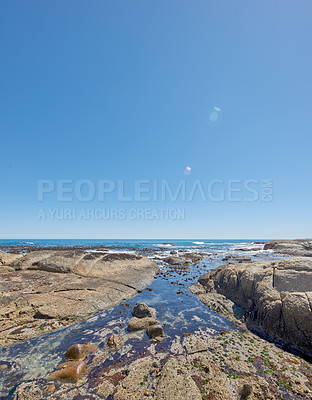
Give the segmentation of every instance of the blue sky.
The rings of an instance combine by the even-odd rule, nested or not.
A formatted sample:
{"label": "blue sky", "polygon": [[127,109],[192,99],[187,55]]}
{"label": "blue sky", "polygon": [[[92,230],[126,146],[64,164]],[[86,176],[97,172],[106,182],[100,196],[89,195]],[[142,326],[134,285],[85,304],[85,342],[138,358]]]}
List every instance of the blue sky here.
{"label": "blue sky", "polygon": [[[311,237],[312,97],[312,29],[312,3],[308,1],[277,0],[273,1],[228,0],[220,1],[88,1],[5,1],[0,2],[0,36],[1,52],[0,75],[0,127],[1,143],[0,174],[0,238],[246,238]],[[183,179],[190,189],[197,181],[205,187],[213,180],[221,180],[226,197],[224,201],[204,201],[197,195],[190,201],[172,201],[121,202],[113,192],[104,203],[95,198],[89,202],[81,202],[75,195],[70,203],[59,201],[56,191],[46,194],[44,202],[38,202],[38,180],[50,180],[56,184],[61,180],[71,180],[74,186],[81,179],[90,180],[97,187],[98,180],[122,180],[130,194],[136,180],[167,181],[174,187]],[[261,183],[263,179],[272,179],[273,201],[246,201],[246,193],[241,193],[241,201],[228,200],[228,181],[239,180],[238,187],[250,179]],[[40,210],[65,209],[124,209],[127,217],[123,219],[38,218]],[[137,209],[183,208],[185,215],[181,220],[128,218],[128,210]],[[192,168],[190,175],[183,174],[187,165]]]}

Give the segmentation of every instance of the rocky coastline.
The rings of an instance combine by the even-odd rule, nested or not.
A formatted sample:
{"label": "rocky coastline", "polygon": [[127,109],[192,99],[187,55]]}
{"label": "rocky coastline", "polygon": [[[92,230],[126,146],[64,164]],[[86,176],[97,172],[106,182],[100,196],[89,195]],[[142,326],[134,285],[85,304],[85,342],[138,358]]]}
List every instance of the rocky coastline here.
{"label": "rocky coastline", "polygon": [[[258,254],[237,255],[235,251],[217,259],[227,263],[205,273],[205,262],[213,260],[214,254],[171,249],[165,256],[159,250],[141,249],[135,253],[75,248],[48,248],[17,254],[13,252],[0,252],[1,327],[0,345],[5,346],[60,329],[64,326],[85,320],[98,311],[111,308],[119,304],[117,314],[96,332],[95,341],[86,342],[83,335],[63,348],[63,353],[40,378],[13,385],[9,396],[0,399],[29,400],[58,399],[156,400],[212,400],[270,400],[279,399],[312,400],[312,372],[311,357],[312,327],[310,302],[312,298],[312,260],[307,252],[305,256],[266,261],[272,248],[257,261]],[[187,311],[189,318],[198,321],[197,329],[186,330],[179,335],[169,335],[170,328],[165,322],[161,307],[143,303],[136,304],[130,308],[131,297],[140,296],[144,287],[147,293],[152,290],[149,286],[155,277],[172,287],[181,304],[189,297],[197,298],[209,309],[233,322],[232,328],[218,331],[205,327],[198,307]],[[0,360],[0,371],[9,381],[14,365]],[[288,256],[287,252],[281,253],[280,246],[276,254]],[[269,242],[263,246],[276,246]]]}

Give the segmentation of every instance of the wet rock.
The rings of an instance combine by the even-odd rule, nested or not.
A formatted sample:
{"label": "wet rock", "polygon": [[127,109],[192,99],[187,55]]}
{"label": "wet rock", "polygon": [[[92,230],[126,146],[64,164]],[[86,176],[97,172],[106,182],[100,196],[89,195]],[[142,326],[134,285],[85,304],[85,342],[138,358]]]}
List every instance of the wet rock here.
{"label": "wet rock", "polygon": [[107,340],[107,344],[110,348],[117,349],[123,346],[123,340],[121,336],[117,334],[113,334],[109,336]]}
{"label": "wet rock", "polygon": [[191,376],[189,372],[185,367],[186,361],[185,357],[179,355],[178,357],[170,359],[167,361],[161,373],[161,376],[155,392],[156,396],[154,397],[158,400],[184,400],[188,399],[197,400],[201,400],[202,396],[199,390]]}
{"label": "wet rock", "polygon": [[88,344],[84,343],[86,344],[75,344],[69,347],[66,352],[64,357],[68,360],[80,360],[85,358],[86,354],[90,354],[94,353],[98,351],[98,347],[96,345]]}
{"label": "wet rock", "polygon": [[186,259],[190,259],[192,262],[192,264],[196,264],[200,262],[204,257],[204,255],[200,253],[190,252],[186,252],[182,254]]}
{"label": "wet rock", "polygon": [[250,252],[259,251],[263,249],[262,247],[252,247],[250,248],[239,248],[235,249],[235,251],[248,252]]}
{"label": "wet rock", "polygon": [[223,261],[231,263],[236,262],[241,263],[246,262],[250,262],[252,260],[251,257],[247,256],[235,256],[229,255],[225,257],[221,260]]}
{"label": "wet rock", "polygon": [[176,266],[184,266],[192,264],[194,262],[189,258],[185,258],[174,256],[169,256],[171,257],[164,258],[164,262],[165,262],[171,265]]}
{"label": "wet rock", "polygon": [[133,331],[137,331],[146,329],[148,326],[155,325],[159,323],[156,319],[152,317],[150,317],[140,318],[134,317],[129,320],[128,327],[127,326],[128,331],[132,332]]}
{"label": "wet rock", "polygon": [[69,382],[77,382],[80,378],[84,372],[86,368],[86,362],[84,361],[69,361],[64,363],[59,366],[60,369],[50,374],[46,377],[46,379],[51,380],[57,380],[55,379],[63,380]]}
{"label": "wet rock", "polygon": [[132,314],[133,316],[138,318],[151,317],[155,318],[156,314],[156,311],[148,306],[144,303],[137,303],[134,308],[132,312]]}
{"label": "wet rock", "polygon": [[14,393],[14,400],[41,400],[42,398],[42,392],[35,382],[25,382],[19,385]]}
{"label": "wet rock", "polygon": [[158,337],[163,336],[164,332],[163,331],[163,327],[159,324],[155,324],[157,325],[152,325],[147,328],[146,331],[146,332],[151,339],[154,338]]}
{"label": "wet rock", "polygon": [[65,358],[68,360],[80,360],[85,358],[86,354],[84,346],[81,344],[75,344],[71,346],[70,346],[65,353]]}

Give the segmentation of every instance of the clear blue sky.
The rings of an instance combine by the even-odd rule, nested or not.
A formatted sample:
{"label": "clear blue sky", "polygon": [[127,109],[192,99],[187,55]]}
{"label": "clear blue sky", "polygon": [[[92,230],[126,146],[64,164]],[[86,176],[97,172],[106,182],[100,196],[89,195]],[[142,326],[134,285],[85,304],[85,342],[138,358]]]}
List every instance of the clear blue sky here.
{"label": "clear blue sky", "polygon": [[[263,1],[237,0],[212,1],[208,0],[124,1],[93,0],[17,1],[2,0],[0,4],[0,111],[1,156],[0,161],[0,238],[252,238],[311,237],[312,165],[312,3],[308,0],[267,0]],[[95,182],[101,179],[123,179],[130,192],[135,179],[167,180],[174,185],[184,179],[189,186],[197,180],[204,184],[217,178],[226,182],[235,179],[273,179],[273,201],[205,202],[195,196],[194,201],[122,203],[113,195],[104,203],[97,200],[82,204],[75,197],[71,203],[57,201],[55,194],[48,194],[44,202],[37,202],[37,180],[62,180],[90,179]],[[184,220],[91,220],[37,219],[40,208],[77,208],[185,208]],[[218,106],[217,121],[209,119],[212,108]],[[183,173],[187,165],[192,168],[190,176]]]}

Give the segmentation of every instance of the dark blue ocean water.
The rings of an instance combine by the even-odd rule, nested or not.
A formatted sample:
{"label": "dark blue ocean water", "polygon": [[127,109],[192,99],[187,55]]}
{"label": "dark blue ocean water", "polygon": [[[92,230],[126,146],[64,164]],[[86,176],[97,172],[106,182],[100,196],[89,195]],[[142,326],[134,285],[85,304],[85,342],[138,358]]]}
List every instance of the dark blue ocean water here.
{"label": "dark blue ocean water", "polygon": [[263,242],[269,239],[257,240],[250,240],[242,239],[238,240],[230,239],[174,239],[0,239],[0,247],[11,246],[37,246],[41,247],[58,246],[66,246],[70,247],[75,246],[88,246],[92,247],[99,246],[108,246],[133,247],[144,248],[167,247],[163,244],[169,243],[173,244],[178,248],[204,249],[211,248],[211,250],[218,249],[225,249],[234,248],[240,244],[247,245],[256,242]]}

